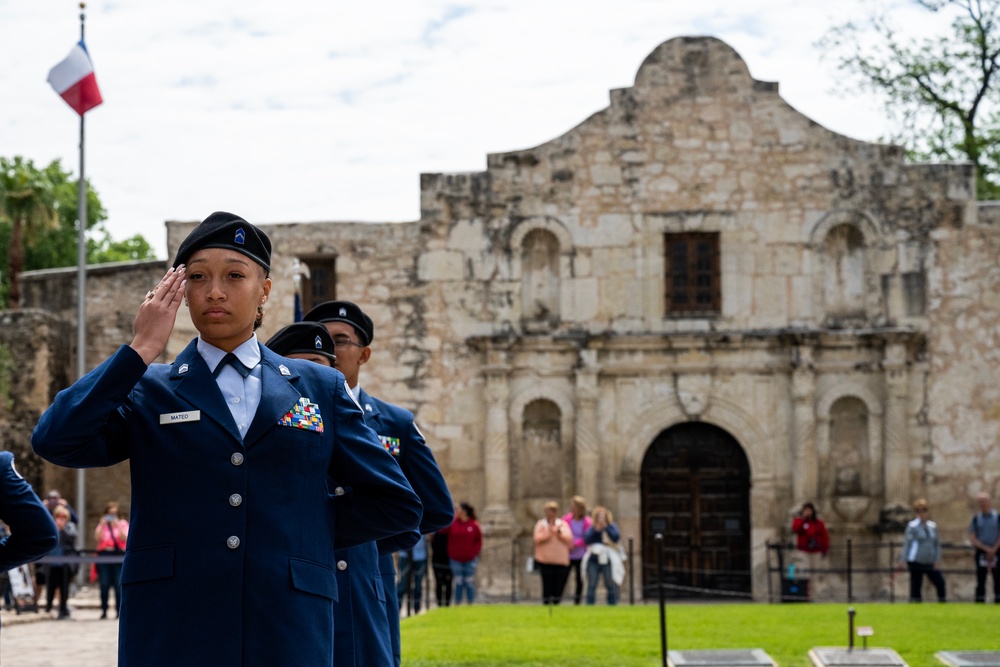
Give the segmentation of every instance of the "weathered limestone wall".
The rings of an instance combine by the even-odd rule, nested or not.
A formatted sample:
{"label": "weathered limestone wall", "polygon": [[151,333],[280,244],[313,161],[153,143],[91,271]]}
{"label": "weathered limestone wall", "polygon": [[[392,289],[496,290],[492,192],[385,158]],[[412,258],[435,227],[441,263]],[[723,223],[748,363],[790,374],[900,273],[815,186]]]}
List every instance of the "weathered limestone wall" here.
{"label": "weathered limestone wall", "polygon": [[930,331],[927,355],[930,367],[926,419],[930,436],[921,453],[920,465],[914,469],[916,495],[926,496],[945,539],[961,542],[975,508],[974,496],[981,490],[989,491],[995,500],[1000,494],[1000,402],[1000,264],[1000,207],[995,202],[980,206],[978,222],[958,228],[941,228],[934,235],[939,260],[930,280]]}
{"label": "weathered limestone wall", "polygon": [[[137,309],[145,294],[162,276],[166,267],[162,260],[87,266],[87,370],[92,369],[132,339],[132,325]],[[48,325],[58,334],[39,335],[38,341],[44,343],[35,353],[49,350],[51,375],[47,378],[45,399],[34,401],[35,410],[18,421],[26,444],[39,417],[58,391],[72,383],[76,377],[77,270],[73,268],[26,272],[22,276],[24,290],[22,301],[24,307],[46,311],[46,316],[59,325]],[[87,526],[94,526],[108,501],[117,501],[127,514],[130,500],[129,467],[127,462],[109,468],[91,469],[85,472]],[[75,506],[77,497],[77,471],[46,464],[42,484],[44,490],[56,489]],[[92,548],[92,538],[88,530],[87,545]]]}
{"label": "weathered limestone wall", "polygon": [[[139,305],[147,292],[159,281],[166,269],[166,263],[160,259],[137,262],[124,262],[87,266],[87,351],[86,368],[91,370],[116,351],[120,345],[129,343],[132,339],[132,325]],[[76,362],[77,268],[65,268],[26,272],[22,275],[23,287],[22,303],[24,307],[41,309],[55,314],[71,326],[71,354],[69,376],[76,377]]]}
{"label": "weathered limestone wall", "polygon": [[0,449],[14,453],[17,469],[41,496],[46,490],[42,460],[31,451],[30,440],[31,433],[38,419],[58,390],[65,386],[67,380],[66,369],[68,358],[68,350],[63,343],[70,330],[65,320],[44,311],[26,308],[19,310],[0,312]]}

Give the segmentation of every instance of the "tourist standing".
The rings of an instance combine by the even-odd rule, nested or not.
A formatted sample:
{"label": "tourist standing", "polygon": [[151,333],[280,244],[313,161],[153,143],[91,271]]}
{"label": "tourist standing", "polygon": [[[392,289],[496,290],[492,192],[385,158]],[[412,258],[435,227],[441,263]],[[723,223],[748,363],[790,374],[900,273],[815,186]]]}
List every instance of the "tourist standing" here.
{"label": "tourist standing", "polygon": [[469,503],[464,502],[459,505],[456,516],[448,531],[448,555],[453,578],[455,595],[454,599],[457,606],[461,602],[464,590],[468,604],[474,603],[476,593],[475,582],[477,567],[482,545],[482,533],[473,508]]}
{"label": "tourist standing", "polygon": [[920,499],[914,503],[914,509],[917,516],[907,524],[904,534],[904,543],[901,555],[901,561],[905,562],[910,574],[910,602],[922,602],[922,582],[925,575],[935,587],[939,601],[944,603],[946,592],[945,582],[940,571],[941,547],[936,522],[929,520],[929,507],[926,500]]}
{"label": "tourist standing", "polygon": [[986,598],[986,581],[988,573],[992,575],[993,583],[994,603],[1000,603],[1000,577],[998,573],[998,551],[1000,551],[1000,517],[997,512],[991,508],[991,498],[988,492],[983,491],[978,494],[977,499],[979,510],[973,517],[969,526],[969,540],[975,548],[976,583],[975,602],[984,603]]}
{"label": "tourist standing", "polygon": [[431,542],[431,559],[435,584],[435,599],[438,607],[445,607],[450,605],[452,594],[452,582],[453,578],[448,551],[448,535],[450,528],[445,528],[434,533]]}
{"label": "tourist standing", "polygon": [[571,500],[571,510],[561,518],[570,526],[573,541],[570,552],[570,572],[575,581],[574,604],[579,605],[581,601],[583,592],[583,579],[581,563],[586,552],[586,544],[583,537],[593,524],[591,517],[587,513],[586,501],[582,496],[576,495]]}
{"label": "tourist standing", "polygon": [[618,603],[618,588],[624,579],[624,559],[620,541],[622,537],[610,511],[602,506],[596,506],[592,512],[593,526],[586,532],[585,541],[588,546],[584,567],[587,573],[587,583],[586,604],[593,605],[596,601],[596,590],[599,582],[603,582],[607,595],[607,603],[612,606]]}
{"label": "tourist standing", "polygon": [[536,523],[533,532],[535,565],[540,574],[542,585],[542,594],[543,604],[559,604],[568,578],[570,558],[570,549],[573,539],[569,524],[558,516],[558,503],[551,501],[544,504],[544,517]]}
{"label": "tourist standing", "polygon": [[[115,502],[108,502],[105,507],[103,516],[94,533],[96,548],[99,555],[122,557],[126,549],[129,526],[128,522],[119,516],[119,505]],[[121,605],[121,582],[122,562],[99,562],[96,566],[100,589],[101,619],[106,619],[109,607],[109,591],[115,590],[115,616],[119,616]]]}

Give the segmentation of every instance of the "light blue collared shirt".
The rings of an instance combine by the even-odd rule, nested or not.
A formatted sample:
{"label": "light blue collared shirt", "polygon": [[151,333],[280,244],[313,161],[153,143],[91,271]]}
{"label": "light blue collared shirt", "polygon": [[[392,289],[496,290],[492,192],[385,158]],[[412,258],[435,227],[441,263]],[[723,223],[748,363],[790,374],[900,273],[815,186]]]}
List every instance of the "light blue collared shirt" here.
{"label": "light blue collared shirt", "polygon": [[[237,347],[232,353],[251,371],[245,379],[230,363],[217,374],[216,380],[241,436],[245,437],[248,429],[253,420],[261,399],[262,383],[262,374],[260,366],[261,353],[255,332],[249,340]],[[227,353],[199,338],[197,344],[197,350],[213,373]]]}

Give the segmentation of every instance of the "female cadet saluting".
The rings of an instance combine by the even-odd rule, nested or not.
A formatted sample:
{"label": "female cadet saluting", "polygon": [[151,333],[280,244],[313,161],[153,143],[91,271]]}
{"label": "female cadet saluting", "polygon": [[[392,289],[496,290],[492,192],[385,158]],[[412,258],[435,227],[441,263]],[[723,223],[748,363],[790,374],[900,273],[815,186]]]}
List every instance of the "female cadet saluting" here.
{"label": "female cadet saluting", "polygon": [[[123,595],[119,639],[119,664],[128,667],[165,665],[331,665],[333,660],[334,548],[409,533],[420,524],[420,503],[395,463],[364,423],[361,410],[349,396],[341,373],[309,362],[281,358],[257,342],[256,334],[269,293],[270,241],[262,231],[232,213],[213,213],[182,242],[172,268],[145,297],[134,322],[135,339],[58,396],[37,425],[31,441],[37,453],[53,463],[70,467],[108,466],[129,458],[132,483],[132,520],[121,579]],[[170,365],[152,363],[165,350],[182,298],[200,335]],[[333,502],[343,492],[333,478],[353,490],[350,504]]]}

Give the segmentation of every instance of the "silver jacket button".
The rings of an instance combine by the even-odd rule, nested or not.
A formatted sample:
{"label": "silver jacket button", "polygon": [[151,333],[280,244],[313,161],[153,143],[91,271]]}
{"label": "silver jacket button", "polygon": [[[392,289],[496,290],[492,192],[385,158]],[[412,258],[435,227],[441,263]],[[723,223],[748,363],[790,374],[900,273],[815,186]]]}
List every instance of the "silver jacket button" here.
{"label": "silver jacket button", "polygon": [[240,466],[244,461],[244,454],[237,452],[232,454],[231,459],[231,463],[235,466]]}
{"label": "silver jacket button", "polygon": [[227,539],[227,546],[231,549],[235,549],[239,547],[240,543],[240,539],[236,536],[232,536]]}
{"label": "silver jacket button", "polygon": [[341,560],[337,562],[336,566],[338,570],[343,571],[347,569],[348,565],[346,561],[342,560]]}
{"label": "silver jacket button", "polygon": [[231,506],[235,507],[239,506],[242,502],[242,498],[240,494],[233,493],[229,498],[229,502]]}
{"label": "silver jacket button", "polygon": [[334,491],[334,494],[338,496],[344,495],[345,491],[343,487],[341,486],[337,486]]}

